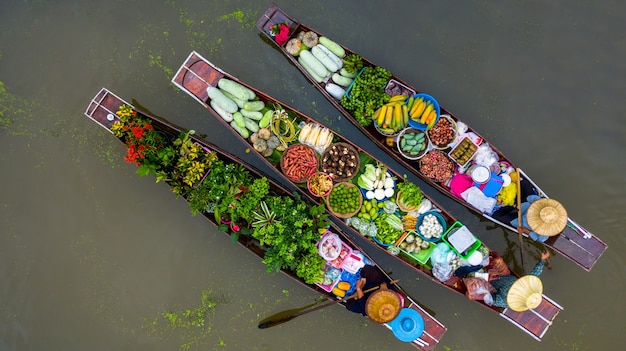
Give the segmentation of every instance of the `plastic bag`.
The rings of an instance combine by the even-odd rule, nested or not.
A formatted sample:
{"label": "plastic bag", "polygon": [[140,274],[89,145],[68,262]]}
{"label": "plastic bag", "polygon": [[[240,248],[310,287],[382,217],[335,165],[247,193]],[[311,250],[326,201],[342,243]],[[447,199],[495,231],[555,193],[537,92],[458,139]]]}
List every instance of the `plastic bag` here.
{"label": "plastic bag", "polygon": [[430,257],[431,263],[434,267],[435,264],[446,264],[449,262],[448,255],[451,251],[448,245],[447,244],[442,242],[437,245],[433,250]]}
{"label": "plastic bag", "polygon": [[433,267],[432,271],[435,278],[442,282],[449,280],[453,273],[453,271],[451,266],[447,264],[442,264],[436,263]]}
{"label": "plastic bag", "polygon": [[395,213],[398,209],[398,205],[395,202],[391,201],[385,201],[383,205],[383,209],[387,214],[391,214]]}
{"label": "plastic bag", "polygon": [[494,293],[496,291],[494,287],[487,281],[483,279],[474,277],[470,277],[468,278],[463,278],[463,282],[467,288],[466,295],[468,299],[473,300],[483,300],[486,294]]}
{"label": "plastic bag", "polygon": [[484,213],[492,213],[497,201],[495,198],[487,197],[481,190],[474,186],[461,193],[461,197],[464,199],[474,207]]}
{"label": "plastic bag", "polygon": [[491,148],[487,143],[484,143],[479,146],[477,151],[473,159],[476,164],[490,168],[491,165],[495,163],[499,160],[498,156]]}

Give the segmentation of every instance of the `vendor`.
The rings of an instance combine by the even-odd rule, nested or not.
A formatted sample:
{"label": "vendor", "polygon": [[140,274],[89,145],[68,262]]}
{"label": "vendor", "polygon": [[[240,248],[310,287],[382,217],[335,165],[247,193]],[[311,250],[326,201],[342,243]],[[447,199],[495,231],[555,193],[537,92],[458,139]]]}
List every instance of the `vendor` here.
{"label": "vendor", "polygon": [[360,274],[361,278],[356,283],[356,298],[348,300],[346,303],[346,308],[350,311],[364,315],[366,315],[366,303],[369,296],[377,290],[374,290],[367,293],[362,292],[366,290],[380,285],[384,283],[388,289],[395,290],[394,286],[390,284],[390,279],[374,266],[367,264],[361,269]]}
{"label": "vendor", "polygon": [[539,242],[544,242],[550,237],[560,233],[566,228],[568,217],[565,208],[558,201],[548,198],[542,198],[537,195],[529,182],[521,179],[521,190],[522,198],[527,199],[521,203],[522,219],[522,224],[518,224],[518,218],[517,209],[512,206],[506,206],[499,209],[493,213],[493,217],[501,222],[508,223],[530,237],[532,239]]}
{"label": "vendor", "polygon": [[[529,275],[518,279],[517,277],[511,274],[499,277],[498,279],[491,281],[492,286],[497,290],[493,295],[492,299],[486,299],[484,300],[487,304],[499,307],[510,307],[508,300],[513,300],[513,296],[520,300],[520,296],[525,295],[528,304],[526,309],[536,308],[541,301],[541,292],[538,288],[535,278],[528,278],[528,276],[533,276],[537,278],[541,275],[546,262],[550,255],[548,251],[544,251],[541,255],[541,259],[535,266]],[[513,294],[510,293],[512,288],[517,281],[523,279],[523,282],[528,281],[527,288],[534,288],[534,291],[525,291],[525,294],[518,294],[517,287],[513,292]],[[514,310],[519,311],[516,305]]]}

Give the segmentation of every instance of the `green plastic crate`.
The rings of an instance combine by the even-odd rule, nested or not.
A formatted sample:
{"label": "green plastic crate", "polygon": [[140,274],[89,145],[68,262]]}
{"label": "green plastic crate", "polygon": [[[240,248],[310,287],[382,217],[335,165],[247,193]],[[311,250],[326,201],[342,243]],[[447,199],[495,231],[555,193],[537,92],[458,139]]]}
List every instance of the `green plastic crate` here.
{"label": "green plastic crate", "polygon": [[480,240],[468,230],[469,234],[471,234],[475,241],[468,247],[464,250],[460,252],[455,247],[449,240],[448,237],[453,234],[458,230],[466,227],[461,223],[457,221],[452,224],[448,230],[446,231],[442,237],[443,241],[458,255],[462,258],[466,259],[479,248],[482,244]]}

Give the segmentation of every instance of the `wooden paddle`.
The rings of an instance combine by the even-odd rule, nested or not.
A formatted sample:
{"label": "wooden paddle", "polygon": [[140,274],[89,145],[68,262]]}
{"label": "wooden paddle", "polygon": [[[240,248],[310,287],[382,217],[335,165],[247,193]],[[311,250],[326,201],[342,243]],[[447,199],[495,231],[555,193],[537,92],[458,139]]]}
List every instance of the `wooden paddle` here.
{"label": "wooden paddle", "polygon": [[[332,300],[318,306],[315,306],[325,300],[319,300],[312,304],[300,308],[287,310],[283,311],[264,319],[258,324],[258,328],[263,329],[272,327],[284,323],[302,315],[315,311],[355,298],[358,295],[355,293],[342,299]],[[362,292],[365,294],[378,289],[380,286],[375,286]],[[394,280],[389,283],[394,284],[400,280]]]}
{"label": "wooden paddle", "polygon": [[517,197],[518,219],[518,226],[517,228],[519,237],[520,245],[520,253],[521,259],[522,273],[524,273],[524,263],[523,240],[523,236],[521,228],[523,227],[522,215],[521,202],[521,173],[519,168],[517,168]]}
{"label": "wooden paddle", "polygon": [[[516,169],[518,175],[517,182],[517,186],[518,190],[517,194],[518,216],[518,231],[520,243],[521,256],[522,272],[524,272],[523,249],[523,241],[521,229],[521,226],[523,226],[521,210],[521,173],[519,168]],[[548,269],[552,269],[549,257],[546,261],[546,266]]]}

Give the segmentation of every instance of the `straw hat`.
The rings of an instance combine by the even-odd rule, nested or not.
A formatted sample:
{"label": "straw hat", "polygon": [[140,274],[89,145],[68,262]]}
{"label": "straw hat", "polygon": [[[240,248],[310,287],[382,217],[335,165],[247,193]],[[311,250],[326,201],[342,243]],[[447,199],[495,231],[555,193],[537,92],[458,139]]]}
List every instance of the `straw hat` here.
{"label": "straw hat", "polygon": [[537,277],[532,275],[526,275],[526,276],[519,278],[511,287],[507,295],[507,305],[513,310],[517,312],[521,312],[538,307],[541,303],[542,299],[542,294],[543,288],[541,280]]}
{"label": "straw hat", "polygon": [[420,337],[424,330],[424,319],[416,310],[409,308],[402,308],[398,316],[389,323],[393,333],[400,340],[406,342],[411,342]]}
{"label": "straw hat", "polygon": [[534,232],[544,236],[553,236],[559,234],[564,230],[568,220],[568,216],[566,210],[558,201],[548,198],[544,198],[535,201],[529,206],[526,217],[529,225]]}
{"label": "straw hat", "polygon": [[368,317],[373,321],[379,323],[385,323],[393,320],[399,313],[402,306],[400,298],[396,292],[382,287],[381,289],[371,294],[366,301],[365,310]]}

